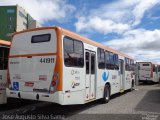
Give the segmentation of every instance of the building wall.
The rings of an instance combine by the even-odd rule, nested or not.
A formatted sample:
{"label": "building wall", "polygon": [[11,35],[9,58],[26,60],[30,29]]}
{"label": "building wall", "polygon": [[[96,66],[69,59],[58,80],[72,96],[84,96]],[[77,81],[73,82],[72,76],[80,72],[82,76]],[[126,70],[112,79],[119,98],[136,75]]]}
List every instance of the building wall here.
{"label": "building wall", "polygon": [[0,6],[0,39],[2,39],[10,41],[11,39],[11,34],[15,32],[16,31],[17,19],[16,20],[17,7],[15,6]]}
{"label": "building wall", "polygon": [[13,5],[15,6],[0,6],[0,39],[5,39],[3,40],[11,41],[11,35],[15,32],[21,31],[26,29],[40,27],[42,26],[36,21],[21,7],[17,5]]}
{"label": "building wall", "polygon": [[28,22],[28,29],[35,28],[42,27],[40,23],[39,24],[36,20],[32,20]]}
{"label": "building wall", "polygon": [[23,7],[17,6],[17,29],[15,30],[20,31],[27,29],[27,12],[22,8]]}

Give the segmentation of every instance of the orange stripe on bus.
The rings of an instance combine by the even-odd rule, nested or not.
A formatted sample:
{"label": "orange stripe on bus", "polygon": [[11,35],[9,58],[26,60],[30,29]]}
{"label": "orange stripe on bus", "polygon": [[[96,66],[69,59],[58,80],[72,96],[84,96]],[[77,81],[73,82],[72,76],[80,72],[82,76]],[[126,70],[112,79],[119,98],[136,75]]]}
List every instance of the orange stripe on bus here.
{"label": "orange stripe on bus", "polygon": [[63,59],[62,54],[63,56],[62,51],[62,29],[60,27],[56,27],[55,31],[56,29],[57,39],[57,54],[58,52],[57,56],[57,60],[54,72],[55,74],[56,72],[59,73],[59,79],[58,84],[56,90],[57,91],[62,91],[63,89],[63,61],[62,57]]}
{"label": "orange stripe on bus", "polygon": [[11,42],[3,40],[0,40],[0,45],[4,45],[9,46],[11,45]]}
{"label": "orange stripe on bus", "polygon": [[23,57],[36,56],[46,56],[57,55],[57,53],[44,53],[46,54],[42,53],[44,54],[31,54],[19,55],[10,55],[9,58],[12,58]]}

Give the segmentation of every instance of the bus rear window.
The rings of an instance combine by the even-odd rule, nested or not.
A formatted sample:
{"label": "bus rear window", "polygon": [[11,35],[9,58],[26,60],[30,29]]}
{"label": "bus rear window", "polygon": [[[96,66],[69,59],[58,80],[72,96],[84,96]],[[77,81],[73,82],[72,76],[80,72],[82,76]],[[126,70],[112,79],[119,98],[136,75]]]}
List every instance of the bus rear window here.
{"label": "bus rear window", "polygon": [[149,66],[149,64],[143,64],[143,66]]}
{"label": "bus rear window", "polygon": [[31,43],[38,43],[45,42],[49,42],[51,37],[51,34],[41,34],[43,35],[38,35],[32,36]]}

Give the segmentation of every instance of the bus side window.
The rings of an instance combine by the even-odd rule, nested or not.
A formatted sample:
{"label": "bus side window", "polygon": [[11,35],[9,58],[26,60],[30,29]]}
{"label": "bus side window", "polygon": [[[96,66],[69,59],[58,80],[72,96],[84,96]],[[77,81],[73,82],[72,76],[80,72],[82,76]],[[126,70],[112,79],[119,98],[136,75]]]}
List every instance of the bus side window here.
{"label": "bus side window", "polygon": [[125,70],[128,71],[129,71],[129,59],[127,58],[125,58]]}
{"label": "bus side window", "polygon": [[132,71],[134,71],[135,64],[134,66],[134,60],[131,60]]}
{"label": "bus side window", "polygon": [[5,47],[0,47],[0,70],[6,70],[8,66],[8,58],[9,52],[9,48]]}
{"label": "bus side window", "polygon": [[110,69],[110,65],[109,52],[107,51],[105,51],[105,62],[106,66],[105,64],[106,68],[106,69]]}
{"label": "bus side window", "polygon": [[4,64],[3,62],[4,66],[4,69],[7,69],[8,67],[8,58],[9,52],[9,48],[4,48]]}
{"label": "bus side window", "polygon": [[153,72],[157,71],[156,70],[155,65],[153,65]]}
{"label": "bus side window", "polygon": [[98,48],[97,52],[98,50],[97,55],[98,53],[97,57],[98,55],[98,68],[101,69],[105,69],[105,53],[103,49],[99,48]]}
{"label": "bus side window", "polygon": [[67,37],[64,37],[64,62],[65,66],[70,67],[83,67],[84,65],[84,50],[83,43],[81,41],[75,40],[71,38]]}
{"label": "bus side window", "polygon": [[109,56],[110,62],[110,69],[113,70],[114,70],[114,54],[110,52]]}
{"label": "bus side window", "polygon": [[158,66],[158,72],[160,72],[160,66]]}
{"label": "bus side window", "polygon": [[119,70],[119,62],[118,55],[116,54],[114,54],[114,59],[115,63],[114,61],[115,65],[115,69],[118,70]]}

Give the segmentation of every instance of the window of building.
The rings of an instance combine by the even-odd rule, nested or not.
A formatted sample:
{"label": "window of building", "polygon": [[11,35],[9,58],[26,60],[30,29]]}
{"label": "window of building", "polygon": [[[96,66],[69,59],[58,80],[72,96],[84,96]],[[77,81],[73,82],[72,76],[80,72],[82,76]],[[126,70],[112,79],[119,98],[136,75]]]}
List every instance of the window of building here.
{"label": "window of building", "polygon": [[12,25],[8,25],[8,29],[12,29]]}
{"label": "window of building", "polygon": [[98,55],[98,68],[101,69],[105,69],[105,51],[103,49],[99,48],[98,48],[97,52],[98,50],[97,55],[98,53],[97,57]]}
{"label": "window of building", "polygon": [[27,19],[27,15],[26,17],[20,10],[19,12],[19,16],[23,17],[21,18]]}
{"label": "window of building", "polygon": [[64,37],[64,62],[65,66],[70,67],[83,67],[84,65],[84,50],[83,43],[80,41],[73,39],[69,37]]}
{"label": "window of building", "polygon": [[7,13],[15,13],[15,10],[13,9],[7,9]]}
{"label": "window of building", "polygon": [[11,16],[8,18],[10,22],[14,21],[14,17],[12,16]]}
{"label": "window of building", "polygon": [[27,30],[27,23],[23,22],[23,24]]}

